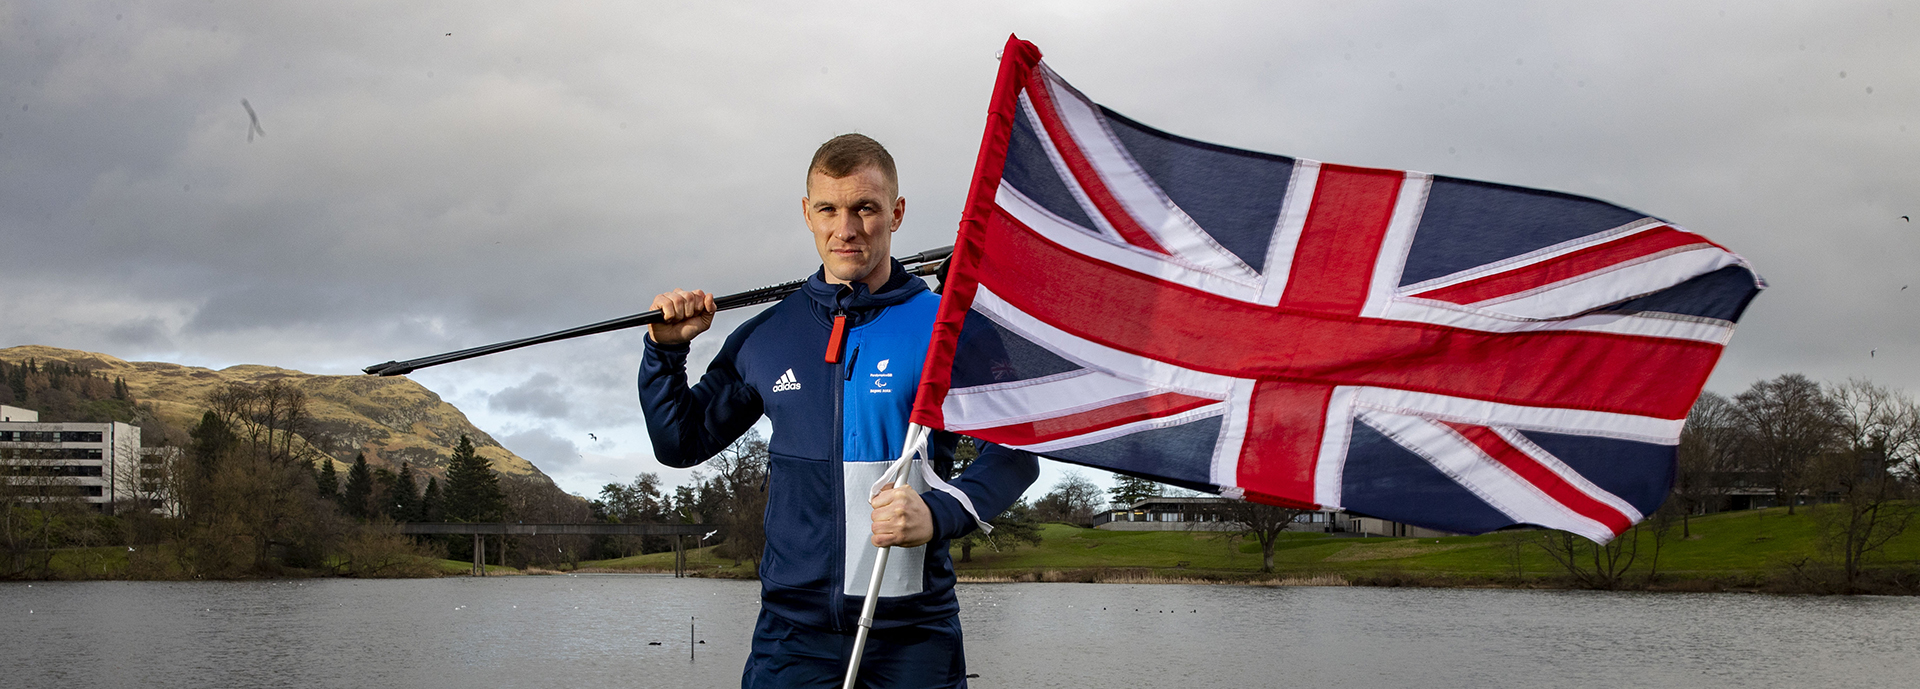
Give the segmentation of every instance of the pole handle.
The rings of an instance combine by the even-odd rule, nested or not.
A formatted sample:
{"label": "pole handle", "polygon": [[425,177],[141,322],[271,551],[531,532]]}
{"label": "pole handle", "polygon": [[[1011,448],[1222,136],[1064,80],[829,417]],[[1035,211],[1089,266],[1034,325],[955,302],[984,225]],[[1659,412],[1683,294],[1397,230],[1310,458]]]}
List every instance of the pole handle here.
{"label": "pole handle", "polygon": [[[403,361],[390,361],[363,368],[366,374],[386,377],[404,375],[420,369],[546,343],[626,329],[662,322],[662,314],[658,309],[541,335]],[[723,311],[777,301],[799,290],[806,283],[802,279],[715,298],[716,311]],[[924,251],[899,260],[914,275],[933,275],[952,252],[952,246]]]}

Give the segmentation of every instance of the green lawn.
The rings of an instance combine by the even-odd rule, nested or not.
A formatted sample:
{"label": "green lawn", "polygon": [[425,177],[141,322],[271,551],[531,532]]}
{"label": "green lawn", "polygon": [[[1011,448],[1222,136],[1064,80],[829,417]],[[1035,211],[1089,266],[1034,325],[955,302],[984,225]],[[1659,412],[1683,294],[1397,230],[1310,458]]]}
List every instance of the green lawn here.
{"label": "green lawn", "polygon": [[[991,577],[1045,570],[1144,570],[1167,577],[1206,576],[1239,578],[1257,574],[1262,560],[1258,542],[1209,532],[1160,532],[1104,531],[1050,523],[1042,528],[1043,543],[1003,552],[976,546],[971,562],[960,563],[960,550],[952,549],[957,568],[963,576]],[[1560,575],[1561,570],[1536,543],[1538,532],[1527,531],[1438,538],[1341,538],[1309,533],[1285,533],[1275,548],[1275,574],[1282,576],[1318,576],[1367,577],[1390,573],[1473,579],[1508,579],[1517,572],[1528,578]],[[1663,574],[1683,578],[1749,579],[1779,570],[1787,563],[1820,555],[1818,507],[1802,508],[1792,517],[1782,508],[1724,513],[1691,519],[1691,537],[1683,539],[1677,524],[1661,547],[1658,566]],[[708,576],[752,576],[751,562],[735,566],[730,558],[717,558],[708,548],[689,551],[689,569]],[[626,558],[581,563],[581,568],[672,571],[672,553],[664,552]],[[1911,564],[1920,562],[1920,523],[1891,543],[1881,562]],[[1653,536],[1643,533],[1635,571],[1644,572],[1653,559]]]}
{"label": "green lawn", "polygon": [[[1321,534],[1285,534],[1275,548],[1275,573],[1293,576],[1323,575],[1364,576],[1397,572],[1466,577],[1511,577],[1516,571],[1528,577],[1560,574],[1561,570],[1536,543],[1538,532],[1507,532],[1482,535],[1434,538],[1336,538]],[[1000,553],[976,546],[971,563],[956,564],[962,573],[984,574],[1037,569],[1144,568],[1171,576],[1182,572],[1232,574],[1257,573],[1261,558],[1258,544],[1250,539],[1229,539],[1220,534],[1180,532],[1112,532],[1049,524],[1043,531],[1043,544]],[[1786,563],[1821,557],[1818,514],[1826,507],[1803,508],[1790,517],[1783,508],[1725,513],[1691,519],[1691,537],[1683,539],[1677,524],[1660,549],[1658,565],[1662,573],[1685,577],[1749,577],[1779,570]],[[1920,563],[1920,523],[1889,545],[1882,563]],[[1653,536],[1643,533],[1634,570],[1643,572],[1653,561]]]}

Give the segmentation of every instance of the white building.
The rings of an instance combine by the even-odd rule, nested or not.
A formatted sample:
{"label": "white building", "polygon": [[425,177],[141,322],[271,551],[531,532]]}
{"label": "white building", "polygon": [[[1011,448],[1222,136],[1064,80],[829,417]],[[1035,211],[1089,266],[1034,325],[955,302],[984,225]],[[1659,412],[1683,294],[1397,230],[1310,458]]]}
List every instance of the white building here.
{"label": "white building", "polygon": [[142,491],[141,428],[123,423],[40,423],[36,411],[0,405],[0,489],[26,501],[76,499],[104,512],[140,499],[160,502]]}

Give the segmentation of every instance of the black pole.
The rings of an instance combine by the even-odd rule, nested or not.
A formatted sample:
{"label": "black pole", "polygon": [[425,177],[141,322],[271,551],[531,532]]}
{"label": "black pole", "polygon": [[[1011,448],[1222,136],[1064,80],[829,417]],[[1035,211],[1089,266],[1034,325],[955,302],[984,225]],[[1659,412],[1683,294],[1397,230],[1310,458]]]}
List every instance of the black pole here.
{"label": "black pole", "polygon": [[[632,328],[661,322],[662,314],[658,309],[646,312],[536,336],[403,361],[391,361],[366,367],[362,370],[368,375],[389,376],[405,375],[419,369],[556,341]],[[800,289],[806,280],[798,280],[715,298],[716,309],[722,311],[776,301]],[[952,253],[952,246],[922,252],[899,260],[915,275],[933,274],[941,268],[945,259]]]}

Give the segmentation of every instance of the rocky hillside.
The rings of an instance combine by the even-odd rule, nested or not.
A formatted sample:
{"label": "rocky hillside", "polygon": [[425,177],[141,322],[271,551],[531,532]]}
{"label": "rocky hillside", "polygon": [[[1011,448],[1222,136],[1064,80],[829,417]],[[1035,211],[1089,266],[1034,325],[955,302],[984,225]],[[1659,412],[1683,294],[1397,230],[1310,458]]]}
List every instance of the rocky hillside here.
{"label": "rocky hillside", "polygon": [[461,411],[422,386],[404,377],[326,376],[260,365],[239,365],[217,371],[162,362],[129,362],[109,355],[34,345],[0,349],[0,360],[18,364],[30,359],[43,363],[57,361],[124,380],[131,394],[142,404],[151,404],[156,415],[182,430],[194,427],[205,410],[207,395],[232,382],[251,384],[279,380],[296,386],[306,394],[312,419],[303,435],[310,445],[347,464],[359,452],[365,452],[369,462],[397,467],[404,461],[430,474],[442,475],[449,455],[462,433],[471,437],[480,455],[488,459],[496,471],[551,481],[533,464],[509,451],[471,423]]}

